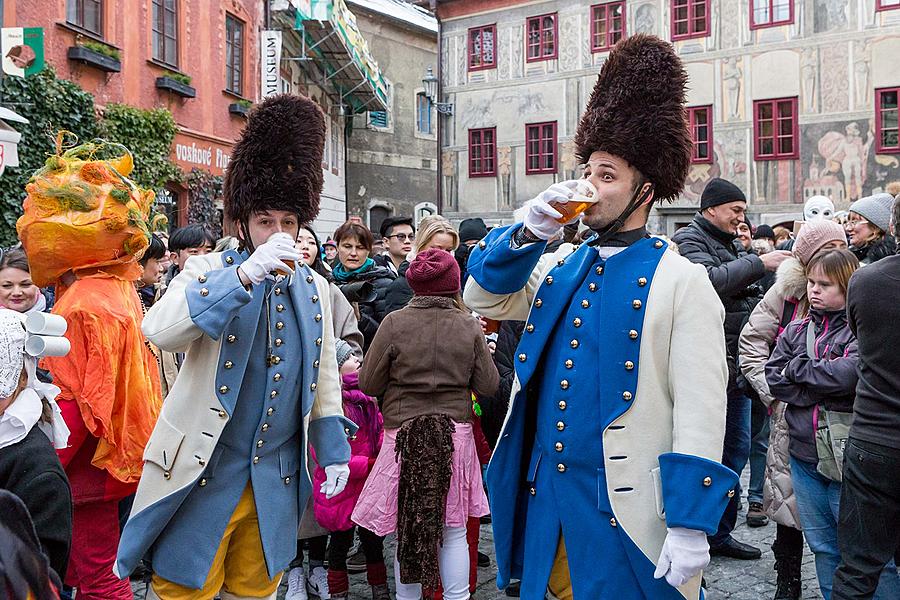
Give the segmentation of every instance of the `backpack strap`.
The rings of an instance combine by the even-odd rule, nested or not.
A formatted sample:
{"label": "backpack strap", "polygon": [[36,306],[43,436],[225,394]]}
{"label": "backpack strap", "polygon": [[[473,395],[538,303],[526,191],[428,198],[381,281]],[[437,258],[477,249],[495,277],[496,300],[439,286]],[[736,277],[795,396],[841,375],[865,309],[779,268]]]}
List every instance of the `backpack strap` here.
{"label": "backpack strap", "polygon": [[799,303],[799,302],[792,298],[787,298],[784,302],[783,310],[779,326],[779,330],[783,330],[795,317]]}

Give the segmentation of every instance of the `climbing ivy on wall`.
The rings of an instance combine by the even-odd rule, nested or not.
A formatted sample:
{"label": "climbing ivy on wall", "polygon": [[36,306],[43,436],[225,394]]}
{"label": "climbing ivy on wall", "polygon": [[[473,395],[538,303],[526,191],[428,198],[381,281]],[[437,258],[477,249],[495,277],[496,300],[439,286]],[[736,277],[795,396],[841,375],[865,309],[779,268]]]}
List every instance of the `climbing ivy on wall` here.
{"label": "climbing ivy on wall", "polygon": [[177,129],[173,115],[168,110],[161,108],[146,110],[122,104],[110,104],[104,109],[100,123],[100,133],[105,139],[122,144],[132,152],[134,159],[134,169],[130,177],[141,187],[156,190],[161,188],[168,182],[181,180],[182,172],[170,158],[171,149]]}
{"label": "climbing ivy on wall", "polygon": [[220,176],[212,174],[210,172],[193,168],[187,176],[186,180],[190,196],[188,211],[188,222],[192,224],[196,223],[206,225],[217,237],[222,237],[222,224],[220,215],[216,207],[216,200],[222,197],[224,179]]}
{"label": "climbing ivy on wall", "polygon": [[18,147],[19,167],[7,167],[0,177],[0,245],[7,246],[17,242],[15,224],[22,211],[22,205],[25,195],[25,186],[33,172],[44,164],[47,156],[54,153],[56,134],[60,129],[71,131],[81,140],[90,140],[98,135],[98,126],[93,97],[70,81],[57,78],[52,69],[48,68],[28,78],[6,76],[0,84],[0,102],[15,112],[29,120],[29,124],[17,123],[10,124],[23,135]]}

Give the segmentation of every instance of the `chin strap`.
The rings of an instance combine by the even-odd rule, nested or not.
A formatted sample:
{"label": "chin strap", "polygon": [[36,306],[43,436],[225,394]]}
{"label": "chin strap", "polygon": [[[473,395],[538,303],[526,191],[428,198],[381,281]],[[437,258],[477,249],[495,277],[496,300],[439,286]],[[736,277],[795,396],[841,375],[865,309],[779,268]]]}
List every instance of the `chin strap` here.
{"label": "chin strap", "polygon": [[240,244],[239,249],[247,249],[248,253],[252,254],[255,249],[250,236],[248,224],[245,220],[240,223],[240,230],[243,235],[243,239]]}
{"label": "chin strap", "polygon": [[612,222],[606,226],[598,230],[594,230],[597,235],[594,239],[589,242],[589,246],[600,246],[616,234],[621,228],[627,220],[639,207],[643,205],[652,194],[655,187],[651,184],[645,191],[641,191],[643,184],[634,193],[630,202],[624,211]]}

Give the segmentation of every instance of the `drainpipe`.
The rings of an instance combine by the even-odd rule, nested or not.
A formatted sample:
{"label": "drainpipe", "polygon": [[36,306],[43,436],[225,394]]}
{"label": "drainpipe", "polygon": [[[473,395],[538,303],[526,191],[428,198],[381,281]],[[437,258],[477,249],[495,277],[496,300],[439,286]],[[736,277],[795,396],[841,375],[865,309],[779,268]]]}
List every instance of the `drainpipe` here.
{"label": "drainpipe", "polygon": [[[436,124],[437,128],[436,143],[437,147],[436,184],[436,202],[438,214],[443,214],[442,173],[442,156],[443,124],[441,112],[436,111]],[[438,81],[437,86],[436,102],[442,101],[442,82],[443,78],[442,74],[443,70],[442,59],[442,30],[441,21],[437,9],[438,0],[430,0],[430,8],[436,18],[438,30],[437,35],[437,77]]]}

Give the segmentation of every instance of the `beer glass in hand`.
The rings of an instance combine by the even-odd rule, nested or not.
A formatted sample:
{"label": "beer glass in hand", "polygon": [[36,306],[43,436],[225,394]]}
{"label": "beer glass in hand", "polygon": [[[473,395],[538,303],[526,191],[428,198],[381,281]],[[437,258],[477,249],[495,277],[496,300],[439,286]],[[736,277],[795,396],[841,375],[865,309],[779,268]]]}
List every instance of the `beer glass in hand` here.
{"label": "beer glass in hand", "polygon": [[548,203],[562,215],[557,221],[564,225],[575,221],[587,208],[598,200],[597,195],[597,191],[588,179],[583,179],[565,181],[561,184],[573,190],[573,194],[572,198],[565,202],[559,201],[552,201]]}

